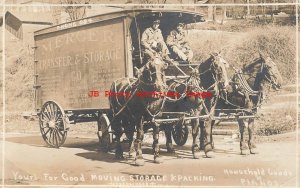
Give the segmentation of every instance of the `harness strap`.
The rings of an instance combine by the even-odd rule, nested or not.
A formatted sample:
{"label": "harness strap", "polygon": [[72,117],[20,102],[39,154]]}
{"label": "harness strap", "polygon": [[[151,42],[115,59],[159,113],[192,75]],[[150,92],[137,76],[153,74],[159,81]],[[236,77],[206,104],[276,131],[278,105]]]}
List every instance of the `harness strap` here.
{"label": "harness strap", "polygon": [[241,86],[247,93],[247,94],[257,96],[259,93],[259,91],[255,91],[250,87],[243,74],[239,73],[237,73],[237,76],[240,82]]}

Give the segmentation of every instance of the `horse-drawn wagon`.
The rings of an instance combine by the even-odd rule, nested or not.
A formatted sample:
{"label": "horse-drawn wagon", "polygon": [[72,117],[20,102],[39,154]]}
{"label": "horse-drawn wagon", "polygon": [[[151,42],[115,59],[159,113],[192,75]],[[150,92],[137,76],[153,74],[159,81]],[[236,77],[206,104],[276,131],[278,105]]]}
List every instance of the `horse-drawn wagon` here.
{"label": "horse-drawn wagon", "polygon": [[[203,15],[195,12],[180,10],[165,9],[125,9],[69,22],[43,29],[34,33],[35,46],[34,71],[35,107],[39,117],[40,130],[43,138],[48,145],[54,147],[59,147],[65,142],[70,124],[94,121],[98,121],[98,134],[99,138],[102,143],[110,143],[112,138],[109,124],[113,115],[110,109],[108,97],[105,92],[109,92],[111,84],[116,80],[120,78],[134,78],[133,67],[141,64],[142,58],[140,39],[142,31],[151,24],[152,16],[159,16],[164,29],[161,30],[165,36],[179,21],[187,24],[199,22],[203,21]],[[184,144],[187,137],[187,133],[186,129],[180,129],[184,135],[180,140],[175,139],[178,144]],[[168,79],[176,79],[173,73],[168,74]],[[172,120],[178,120],[181,118],[173,118]],[[185,78],[190,73],[185,73]],[[167,120],[156,120],[162,122]]]}
{"label": "horse-drawn wagon", "polygon": [[[187,64],[179,65],[173,62],[166,68],[159,63],[149,61],[145,64],[141,46],[141,33],[152,24],[153,17],[159,17],[162,27],[162,33],[164,37],[179,23],[191,24],[204,21],[203,16],[196,12],[181,10],[172,10],[163,8],[155,9],[126,9],[73,21],[43,29],[35,32],[34,84],[35,92],[35,108],[39,116],[40,131],[44,140],[49,146],[58,148],[65,142],[70,124],[95,121],[98,123],[98,135],[100,143],[106,148],[111,144],[113,133],[119,145],[120,133],[127,132],[118,128],[119,124],[126,128],[126,124],[154,124],[153,130],[154,150],[158,152],[158,148],[157,125],[165,125],[172,128],[172,134],[166,129],[167,146],[172,143],[171,134],[177,145],[182,145],[186,143],[188,135],[187,125],[192,125],[193,139],[192,150],[194,158],[198,158],[196,153],[202,146],[207,157],[213,148],[212,137],[212,127],[215,120],[232,119],[237,119],[241,122],[245,119],[253,119],[255,113],[247,113],[247,106],[237,106],[231,105],[231,109],[223,109],[226,105],[215,107],[221,100],[227,104],[231,103],[227,98],[227,94],[224,90],[224,83],[228,83],[225,66],[226,62],[220,55],[214,54],[207,60],[199,64]],[[168,86],[167,90],[180,91],[180,97],[175,100],[165,97],[158,101],[160,107],[157,112],[153,113],[150,105],[151,101],[147,104],[140,98],[133,99],[129,96],[122,102],[110,96],[110,92],[123,91],[127,89],[134,94],[140,89],[144,89],[142,85],[159,90],[163,87]],[[277,68],[272,61],[266,58],[261,58],[250,71],[247,69],[246,75],[256,74],[262,83],[267,82],[276,87],[278,83]],[[243,99],[260,88],[256,85],[239,76],[238,80],[241,84],[234,84],[244,90],[241,95]],[[189,91],[212,92],[214,96],[210,99],[200,99],[196,97],[185,95]],[[148,71],[144,76],[137,77],[134,67]],[[133,114],[147,119],[123,118],[133,110]],[[200,123],[202,145],[198,146],[196,140],[199,130]],[[262,96],[260,91],[260,95],[254,95],[254,105],[259,104]],[[183,98],[188,98],[190,105],[184,109]],[[129,131],[132,135],[132,131],[137,131],[137,137],[143,138],[140,132],[134,128]],[[253,143],[248,142],[251,147],[253,152]],[[223,112],[224,116],[220,116],[218,112]],[[139,114],[143,111],[147,116]],[[157,79],[162,82],[157,85]],[[116,154],[120,151],[117,146]],[[144,79],[147,74],[149,79]],[[131,105],[131,110],[126,108]],[[118,88],[122,85],[123,89]]]}

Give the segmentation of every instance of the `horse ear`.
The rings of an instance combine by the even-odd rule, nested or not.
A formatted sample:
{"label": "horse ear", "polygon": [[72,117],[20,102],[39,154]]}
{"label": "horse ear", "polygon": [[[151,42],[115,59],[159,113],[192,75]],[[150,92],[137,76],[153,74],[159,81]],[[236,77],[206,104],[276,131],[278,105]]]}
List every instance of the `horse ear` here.
{"label": "horse ear", "polygon": [[145,66],[146,69],[149,69],[149,64],[148,62]]}
{"label": "horse ear", "polygon": [[259,52],[258,52],[261,59],[264,59],[264,57],[263,53],[259,50]]}

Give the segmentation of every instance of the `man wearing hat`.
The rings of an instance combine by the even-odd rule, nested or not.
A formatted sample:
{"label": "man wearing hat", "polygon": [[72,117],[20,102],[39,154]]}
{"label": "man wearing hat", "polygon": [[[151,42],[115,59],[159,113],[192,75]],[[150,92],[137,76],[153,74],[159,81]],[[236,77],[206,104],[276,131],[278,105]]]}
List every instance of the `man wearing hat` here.
{"label": "man wearing hat", "polygon": [[160,24],[160,20],[156,19],[155,19],[152,24],[152,26],[146,29],[145,30],[142,35],[141,41],[141,45],[143,46],[144,51],[145,59],[154,59],[157,57],[161,56],[163,60],[169,61],[171,60],[168,55],[169,55],[169,51],[164,41],[161,30],[159,28]]}
{"label": "man wearing hat", "polygon": [[183,26],[184,28],[184,23],[178,23],[178,24],[175,30],[172,30],[167,38],[166,42],[167,44],[175,55],[177,59],[189,62],[191,61],[193,57],[193,53],[190,47],[186,38],[187,34],[185,30],[184,32]]}

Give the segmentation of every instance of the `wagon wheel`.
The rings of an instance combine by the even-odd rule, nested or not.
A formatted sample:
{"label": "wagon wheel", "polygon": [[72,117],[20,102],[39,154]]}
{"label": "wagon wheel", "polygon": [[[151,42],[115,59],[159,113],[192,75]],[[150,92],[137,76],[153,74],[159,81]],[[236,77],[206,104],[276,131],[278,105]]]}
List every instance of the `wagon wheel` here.
{"label": "wagon wheel", "polygon": [[186,142],[188,138],[188,129],[187,125],[177,124],[177,125],[173,127],[172,134],[173,138],[175,142],[178,146],[183,146]]}
{"label": "wagon wheel", "polygon": [[44,140],[47,144],[48,146],[58,148],[65,142],[67,135],[68,127],[68,119],[63,110],[58,104],[52,101],[47,101],[42,107],[39,116],[40,131]]}
{"label": "wagon wheel", "polygon": [[108,151],[110,150],[110,146],[112,143],[112,139],[110,123],[109,119],[106,114],[102,114],[99,118],[97,124],[98,122],[98,130],[97,134],[99,139],[100,145],[103,147],[104,151]]}

